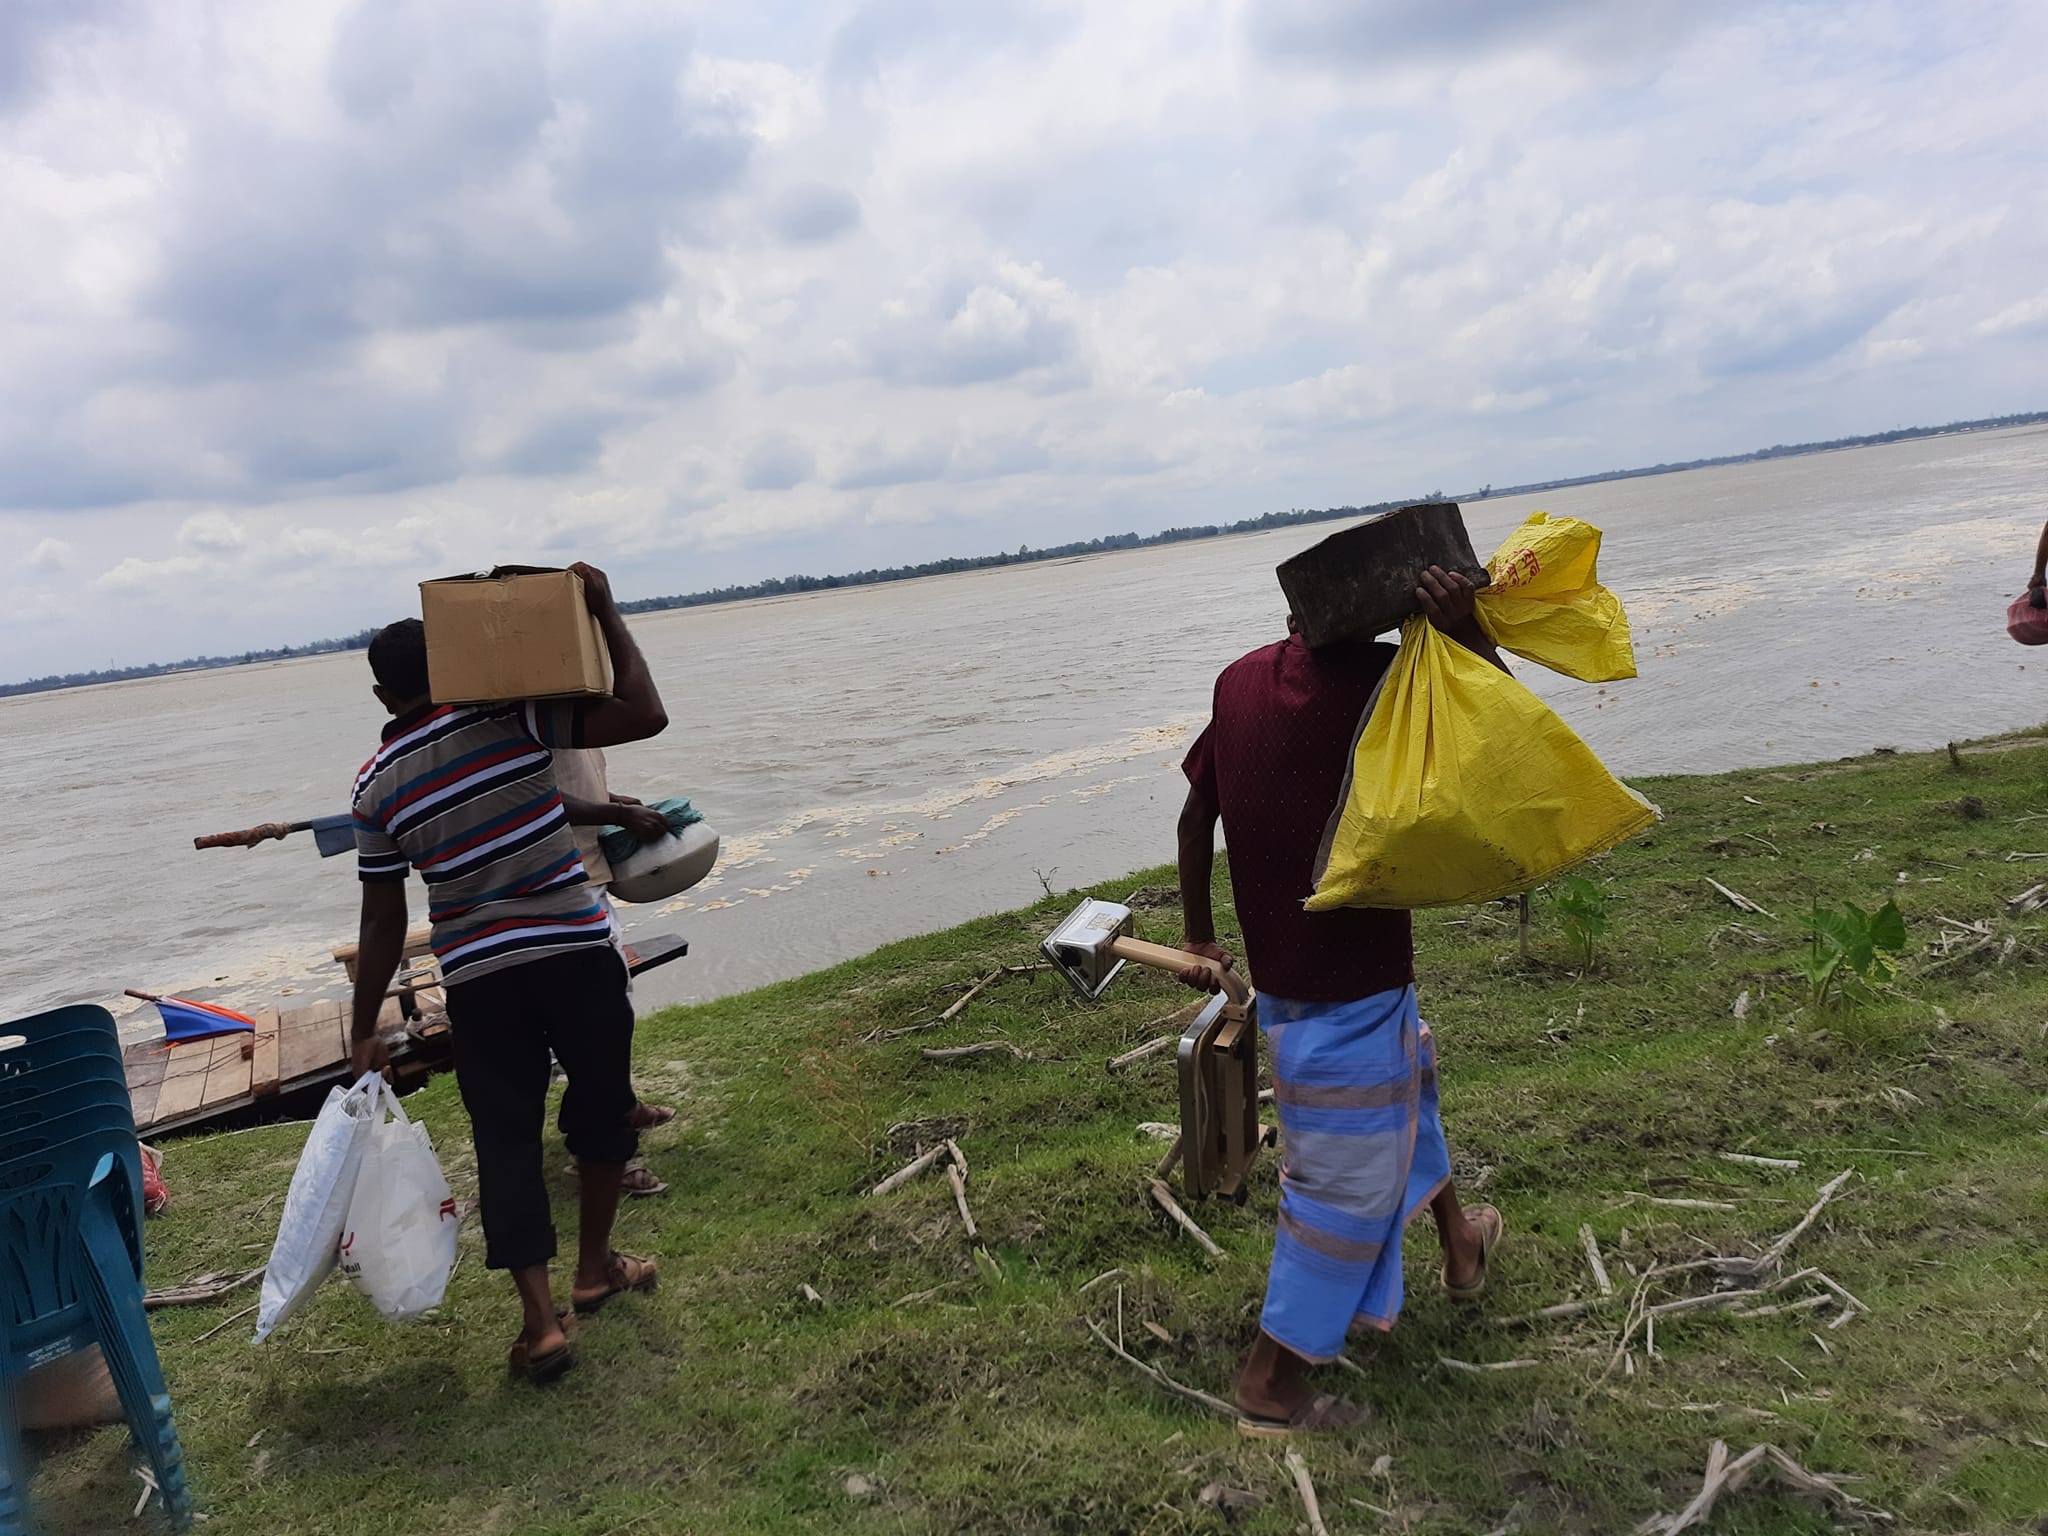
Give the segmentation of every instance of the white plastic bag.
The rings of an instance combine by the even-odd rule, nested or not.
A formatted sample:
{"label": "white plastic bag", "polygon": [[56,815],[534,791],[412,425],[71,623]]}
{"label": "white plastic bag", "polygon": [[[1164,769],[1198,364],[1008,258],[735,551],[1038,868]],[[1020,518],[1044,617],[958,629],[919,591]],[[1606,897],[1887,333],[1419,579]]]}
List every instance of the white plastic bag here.
{"label": "white plastic bag", "polygon": [[264,1276],[255,1341],[260,1342],[309,1298],[336,1264],[339,1246],[367,1139],[380,1076],[368,1074],[351,1086],[333,1088],[317,1117],[289,1186],[278,1234]]}
{"label": "white plastic bag", "polygon": [[385,1088],[376,1102],[340,1248],[341,1269],[388,1320],[412,1318],[441,1303],[455,1262],[458,1220],[454,1203],[424,1126],[409,1121],[396,1095]]}

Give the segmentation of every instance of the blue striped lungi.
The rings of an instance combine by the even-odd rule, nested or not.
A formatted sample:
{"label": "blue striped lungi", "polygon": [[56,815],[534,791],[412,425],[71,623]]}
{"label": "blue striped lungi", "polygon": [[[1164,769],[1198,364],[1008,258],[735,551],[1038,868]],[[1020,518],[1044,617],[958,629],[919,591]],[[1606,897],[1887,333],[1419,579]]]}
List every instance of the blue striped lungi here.
{"label": "blue striped lungi", "polygon": [[1340,1355],[1354,1319],[1381,1330],[1390,1329],[1403,1300],[1401,1237],[1404,1226],[1450,1179],[1449,1155],[1439,1116],[1433,1046],[1411,986],[1344,1003],[1304,1003],[1260,993],[1257,1012],[1271,1049],[1283,1151],[1278,1227],[1261,1327],[1278,1342],[1309,1361],[1326,1362]]}

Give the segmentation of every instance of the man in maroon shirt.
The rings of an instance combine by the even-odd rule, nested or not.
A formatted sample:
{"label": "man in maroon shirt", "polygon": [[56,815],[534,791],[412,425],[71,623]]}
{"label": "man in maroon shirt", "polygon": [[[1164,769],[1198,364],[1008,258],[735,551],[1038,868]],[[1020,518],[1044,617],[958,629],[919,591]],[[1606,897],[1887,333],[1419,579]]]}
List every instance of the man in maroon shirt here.
{"label": "man in maroon shirt", "polygon": [[[1311,1392],[1305,1371],[1336,1358],[1354,1326],[1390,1328],[1401,1303],[1401,1230],[1424,1204],[1435,1217],[1444,1252],[1442,1283],[1458,1298],[1479,1295],[1502,1220],[1493,1207],[1459,1208],[1437,1110],[1432,1043],[1415,1007],[1411,922],[1407,911],[1351,909],[1311,914],[1303,909],[1327,823],[1338,809],[1358,727],[1395,651],[1385,644],[1345,644],[1309,651],[1289,618],[1289,639],[1254,651],[1229,666],[1216,682],[1212,720],[1183,762],[1191,787],[1179,825],[1179,863],[1187,950],[1230,965],[1216,939],[1210,891],[1216,823],[1225,828],[1233,895],[1270,1048],[1284,1149],[1280,1219],[1261,1330],[1236,1386],[1241,1431],[1262,1437],[1357,1423],[1365,1412],[1352,1402]],[[1474,615],[1475,588],[1464,576],[1432,567],[1416,593],[1417,607],[1446,636],[1502,666]],[[1191,967],[1182,979],[1206,987],[1207,967]]]}

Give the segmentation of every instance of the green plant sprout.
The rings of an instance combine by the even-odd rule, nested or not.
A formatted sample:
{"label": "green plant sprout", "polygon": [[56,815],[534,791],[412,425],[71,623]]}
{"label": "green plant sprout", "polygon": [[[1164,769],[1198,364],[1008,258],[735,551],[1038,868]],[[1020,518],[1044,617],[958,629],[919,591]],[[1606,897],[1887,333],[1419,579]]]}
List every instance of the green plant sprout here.
{"label": "green plant sprout", "polygon": [[1582,970],[1590,970],[1594,962],[1597,942],[1605,933],[1609,918],[1609,897],[1595,882],[1580,876],[1565,876],[1556,882],[1553,889],[1553,904],[1567,937],[1579,954]]}
{"label": "green plant sprout", "polygon": [[1904,920],[1895,902],[1890,900],[1873,914],[1847,902],[1840,911],[1816,906],[1807,923],[1812,942],[1799,968],[1809,983],[1810,999],[1816,1011],[1828,1011],[1841,1001],[1856,1001],[1858,992],[1869,992],[1889,982],[1897,971],[1897,958],[1907,940]]}

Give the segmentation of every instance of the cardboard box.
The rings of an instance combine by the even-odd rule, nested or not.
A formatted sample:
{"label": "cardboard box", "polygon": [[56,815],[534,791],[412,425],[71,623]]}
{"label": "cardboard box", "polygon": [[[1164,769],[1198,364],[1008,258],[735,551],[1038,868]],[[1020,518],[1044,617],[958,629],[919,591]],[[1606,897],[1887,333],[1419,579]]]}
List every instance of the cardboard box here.
{"label": "cardboard box", "polygon": [[431,695],[436,704],[498,702],[547,697],[601,697],[610,695],[614,673],[601,630],[589,611],[580,575],[555,568],[503,566],[488,572],[431,580],[420,584]]}

